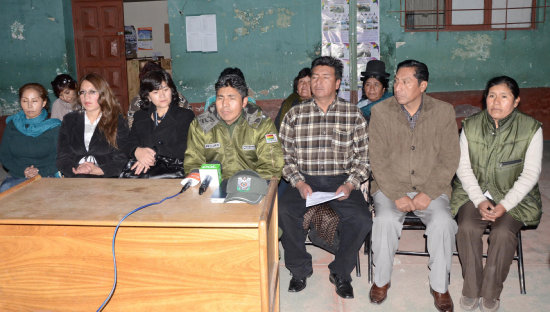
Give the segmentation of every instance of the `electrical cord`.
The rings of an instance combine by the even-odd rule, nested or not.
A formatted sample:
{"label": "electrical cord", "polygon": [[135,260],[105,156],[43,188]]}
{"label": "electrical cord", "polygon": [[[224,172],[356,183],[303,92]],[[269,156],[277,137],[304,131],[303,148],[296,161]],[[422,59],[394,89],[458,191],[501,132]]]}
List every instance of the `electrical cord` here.
{"label": "electrical cord", "polygon": [[114,268],[114,280],[112,288],[108,296],[97,310],[96,312],[101,312],[105,307],[112,297],[116,288],[117,282],[117,268],[115,250],[115,241],[118,230],[122,222],[128,217],[134,213],[147,207],[163,203],[166,200],[171,199],[177,196],[185,191],[182,187],[182,190],[174,195],[166,197],[160,201],[147,204],[139,207],[133,210],[124,216],[118,223],[114,231],[112,242],[112,249]]}

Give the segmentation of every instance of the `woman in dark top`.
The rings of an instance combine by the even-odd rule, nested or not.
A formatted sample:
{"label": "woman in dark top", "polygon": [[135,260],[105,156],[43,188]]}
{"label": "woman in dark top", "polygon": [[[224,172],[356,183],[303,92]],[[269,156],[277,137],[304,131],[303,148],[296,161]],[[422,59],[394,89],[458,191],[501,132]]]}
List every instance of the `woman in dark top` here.
{"label": "woman in dark top", "polygon": [[127,161],[127,157],[123,150],[126,144],[129,131],[125,120],[123,116],[121,107],[105,79],[97,74],[92,73],[82,77],[78,90],[80,104],[85,110],[72,112],[64,116],[59,135],[58,145],[57,166],[65,177],[118,177]]}
{"label": "woman in dark top", "polygon": [[134,114],[134,119],[126,151],[129,157],[133,157],[137,160],[131,168],[137,176],[147,172],[155,163],[156,156],[163,156],[177,159],[183,161],[187,145],[187,137],[189,126],[194,117],[194,113],[190,109],[178,107],[179,98],[177,90],[169,74],[163,70],[149,72],[142,78],[140,86],[140,96],[143,103],[140,110]]}
{"label": "woman in dark top", "polygon": [[7,170],[9,174],[0,187],[0,193],[22,182],[39,174],[45,177],[56,176],[58,172],[55,162],[57,141],[60,122],[58,119],[48,119],[45,107],[48,99],[46,89],[38,83],[29,83],[22,86],[19,90],[19,97],[22,110],[6,119],[6,126],[0,146],[0,161]]}

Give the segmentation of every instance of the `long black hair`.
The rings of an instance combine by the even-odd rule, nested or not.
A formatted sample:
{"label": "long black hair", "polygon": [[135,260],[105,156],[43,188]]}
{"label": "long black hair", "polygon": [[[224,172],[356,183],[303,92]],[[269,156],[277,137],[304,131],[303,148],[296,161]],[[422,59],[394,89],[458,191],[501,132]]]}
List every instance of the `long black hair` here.
{"label": "long black hair", "polygon": [[60,93],[65,89],[68,88],[75,91],[76,93],[77,85],[77,81],[67,74],[61,74],[57,76],[56,76],[54,80],[51,82],[52,88],[56,97],[59,97]]}
{"label": "long black hair", "polygon": [[161,88],[162,82],[166,82],[167,86],[172,90],[171,98],[172,97],[171,101],[170,106],[178,104],[179,100],[178,92],[174,83],[169,73],[164,70],[155,70],[149,72],[145,74],[141,80],[140,85],[140,89],[139,94],[142,102],[141,109],[147,109],[153,105],[154,105],[149,99],[148,94],[154,90],[158,90]]}

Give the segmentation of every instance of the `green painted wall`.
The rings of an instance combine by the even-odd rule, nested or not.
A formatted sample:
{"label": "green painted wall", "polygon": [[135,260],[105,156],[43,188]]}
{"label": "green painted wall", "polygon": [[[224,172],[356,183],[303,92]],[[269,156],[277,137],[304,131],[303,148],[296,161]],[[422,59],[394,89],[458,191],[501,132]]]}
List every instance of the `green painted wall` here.
{"label": "green painted wall", "polygon": [[39,82],[50,91],[50,101],[55,100],[50,83],[58,73],[70,73],[74,78],[76,73],[72,25],[72,17],[70,0],[43,0],[39,1],[23,0],[2,0],[0,14],[0,62],[1,66],[0,75],[0,115],[10,115],[14,113],[20,108],[17,91],[24,84],[30,82]]}
{"label": "green painted wall", "polygon": [[[256,99],[284,99],[291,91],[292,79],[301,68],[310,64],[319,53],[321,37],[321,0],[241,0],[237,1],[221,0],[168,0],[174,80],[182,93],[192,102],[201,102],[214,93],[213,85],[220,71],[227,67],[241,67]],[[427,63],[431,72],[429,92],[483,89],[487,80],[495,75],[506,74],[516,78],[521,87],[550,87],[550,60],[548,51],[550,47],[550,8],[546,8],[547,21],[528,31],[509,31],[505,40],[503,31],[479,32],[441,32],[437,41],[435,32],[404,32],[399,23],[399,14],[391,12],[399,10],[400,0],[383,0],[381,4],[381,53],[388,66],[388,71],[393,73],[398,62],[408,58],[414,58]],[[12,115],[19,107],[16,90],[25,83],[35,81],[51,90],[50,82],[58,73],[67,72],[74,77],[76,73],[70,0],[1,0],[0,20],[0,115]],[[217,14],[218,53],[186,53],[185,30],[185,15]],[[542,20],[544,11],[539,10],[537,20]],[[51,93],[50,100],[56,99]]]}
{"label": "green painted wall", "polygon": [[[239,67],[244,73],[247,83],[252,90],[256,99],[269,99],[284,98],[292,92],[292,81],[300,69],[310,65],[312,60],[320,54],[321,28],[321,0],[281,0],[275,1],[267,0],[203,0],[199,1],[177,0],[168,0],[168,10],[171,38],[171,50],[174,81],[182,93],[192,102],[203,102],[208,97],[214,94],[214,84],[220,72],[227,67]],[[186,52],[185,15],[217,14],[218,52],[214,53]]]}
{"label": "green painted wall", "polygon": [[430,73],[428,92],[446,91],[477,90],[484,89],[486,82],[491,78],[498,75],[507,75],[515,78],[521,87],[550,87],[550,81],[550,8],[538,9],[538,20],[542,22],[544,10],[546,10],[546,23],[538,24],[534,30],[508,30],[506,40],[502,31],[454,32],[440,32],[438,41],[435,32],[404,32],[399,20],[399,13],[389,12],[400,10],[400,0],[381,0],[380,5],[380,15],[381,57],[389,66],[389,72],[393,75],[396,66],[400,61],[411,58],[427,63]]}

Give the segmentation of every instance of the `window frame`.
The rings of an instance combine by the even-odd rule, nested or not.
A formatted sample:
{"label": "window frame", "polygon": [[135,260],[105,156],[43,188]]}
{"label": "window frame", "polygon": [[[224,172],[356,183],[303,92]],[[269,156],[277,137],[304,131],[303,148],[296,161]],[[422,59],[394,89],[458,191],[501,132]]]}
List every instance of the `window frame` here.
{"label": "window frame", "polygon": [[[537,0],[531,0],[531,18],[529,27],[507,27],[507,25],[515,25],[513,24],[500,23],[495,25],[504,25],[504,27],[498,28],[494,28],[492,22],[493,0],[484,0],[484,8],[492,8],[490,9],[484,9],[483,20],[483,24],[463,25],[452,25],[452,5],[453,1],[461,1],[459,0],[444,0],[445,9],[443,10],[444,14],[444,24],[440,26],[438,22],[440,18],[436,18],[436,25],[432,28],[409,28],[407,25],[407,13],[416,11],[406,9],[407,5],[407,0],[401,0],[402,10],[405,17],[404,22],[402,26],[405,32],[434,32],[457,31],[492,31],[515,30],[531,30],[536,28],[536,18]],[[527,22],[521,23],[526,25]]]}

